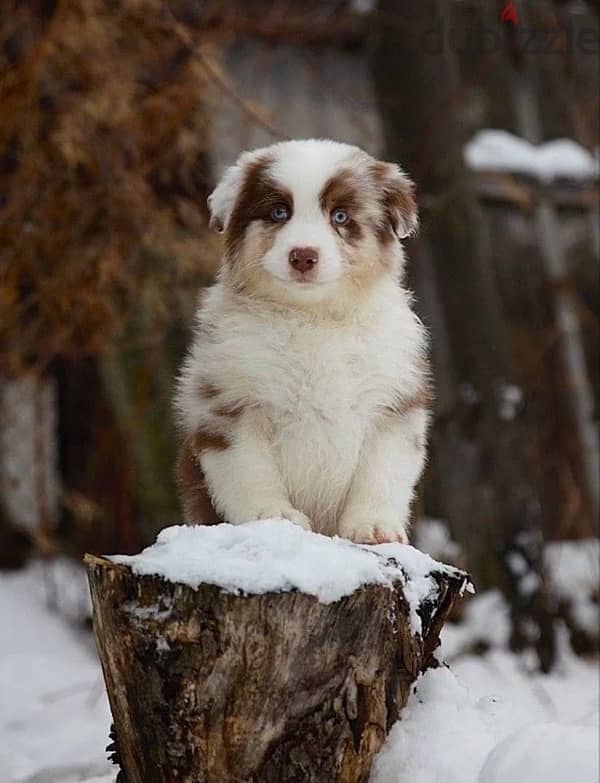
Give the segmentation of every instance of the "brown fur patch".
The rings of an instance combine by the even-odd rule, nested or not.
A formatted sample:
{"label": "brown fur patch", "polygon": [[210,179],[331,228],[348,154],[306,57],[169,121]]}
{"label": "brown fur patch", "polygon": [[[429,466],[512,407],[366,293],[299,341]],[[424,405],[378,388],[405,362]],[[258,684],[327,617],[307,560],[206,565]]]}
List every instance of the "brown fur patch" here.
{"label": "brown fur patch", "polygon": [[193,451],[196,456],[207,450],[222,451],[228,449],[230,444],[225,434],[219,432],[197,431],[189,440]]}
{"label": "brown fur patch", "polygon": [[[222,396],[221,390],[213,383],[204,379],[200,379],[197,385],[197,393],[199,398],[204,401],[212,401],[214,405],[211,410],[215,417],[233,420],[237,419],[242,413],[245,407],[243,403],[226,404],[218,399]],[[208,437],[205,432],[202,434],[198,433],[197,438],[202,437],[203,441]],[[219,448],[223,448],[219,439]],[[216,437],[210,436],[214,442]],[[216,446],[209,446],[213,448]]]}
{"label": "brown fur patch", "polygon": [[216,511],[212,503],[203,472],[198,459],[198,453],[194,447],[194,438],[189,438],[183,444],[179,452],[176,467],[176,482],[186,524],[200,523],[207,524],[213,524],[224,521]]}
{"label": "brown fur patch", "polygon": [[381,202],[385,218],[382,224],[378,227],[377,234],[379,240],[384,243],[389,242],[396,234],[406,235],[412,232],[416,227],[417,217],[417,208],[412,183],[398,171],[397,167],[393,164],[380,161],[375,161],[372,168],[373,173],[381,189]]}
{"label": "brown fur patch", "polygon": [[334,209],[343,209],[348,212],[349,220],[344,226],[334,227],[344,239],[351,243],[359,241],[364,235],[359,221],[361,200],[360,195],[360,184],[357,180],[355,172],[350,169],[342,169],[327,181],[320,194],[320,202],[322,210],[329,216]]}
{"label": "brown fur patch", "polygon": [[228,406],[222,403],[213,409],[213,412],[215,416],[231,420],[235,420],[239,418],[244,410],[245,406],[240,403],[234,405]]}
{"label": "brown fur patch", "polygon": [[233,256],[243,238],[248,225],[255,220],[261,220],[268,221],[275,231],[284,223],[273,222],[270,217],[273,207],[279,204],[287,206],[291,213],[293,206],[292,195],[269,176],[268,170],[272,162],[272,157],[265,156],[249,164],[246,170],[242,184],[226,230],[226,246],[229,257]]}
{"label": "brown fur patch", "polygon": [[214,399],[218,397],[220,393],[219,389],[213,384],[211,382],[204,380],[199,380],[197,387],[197,394],[200,399],[205,400],[210,400]]}
{"label": "brown fur patch", "polygon": [[431,385],[428,380],[419,392],[411,398],[406,398],[399,395],[393,403],[384,406],[383,410],[386,415],[402,417],[412,410],[421,409],[426,409],[430,408],[434,400],[434,393]]}

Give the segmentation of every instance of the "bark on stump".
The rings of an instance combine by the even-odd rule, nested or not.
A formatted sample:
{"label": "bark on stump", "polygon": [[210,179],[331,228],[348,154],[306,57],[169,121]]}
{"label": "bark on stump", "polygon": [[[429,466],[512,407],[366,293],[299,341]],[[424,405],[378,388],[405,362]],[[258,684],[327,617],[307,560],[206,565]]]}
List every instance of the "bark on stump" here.
{"label": "bark on stump", "polygon": [[151,576],[136,576],[129,568],[98,557],[86,556],[94,613],[94,630],[119,742],[120,756],[129,783],[367,783],[371,764],[407,699],[416,676],[433,663],[441,627],[465,583],[464,573],[434,573],[438,593],[419,607],[423,630],[422,637],[411,630],[408,605],[400,581],[392,588],[369,584],[332,604],[321,604],[315,597],[298,592],[235,595],[208,584],[195,589]]}

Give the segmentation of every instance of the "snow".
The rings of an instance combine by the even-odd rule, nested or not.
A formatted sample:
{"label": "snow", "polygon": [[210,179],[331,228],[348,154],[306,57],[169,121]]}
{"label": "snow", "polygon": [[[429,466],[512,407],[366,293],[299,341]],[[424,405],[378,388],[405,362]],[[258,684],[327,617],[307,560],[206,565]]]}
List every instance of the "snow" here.
{"label": "snow", "polygon": [[563,725],[556,723],[549,723],[530,726],[513,733],[490,754],[479,776],[480,783],[504,783],[509,780],[518,783],[528,783],[533,780],[548,783],[563,783],[568,780],[581,781],[598,781],[600,774],[600,770],[595,760],[597,745],[597,729],[591,726]]}
{"label": "snow", "polygon": [[[508,609],[499,591],[488,591],[467,600],[461,623],[445,625],[440,656],[451,664],[426,673],[418,680],[408,704],[376,760],[370,783],[562,783],[598,783],[599,670],[596,662],[576,658],[570,649],[566,630],[560,634],[558,666],[550,676],[530,671],[525,660],[506,651],[509,628]],[[75,584],[81,585],[82,572],[58,560],[48,568],[35,564],[19,574],[0,574],[0,627],[11,631],[0,636],[0,779],[3,783],[114,783],[114,769],[105,759],[110,716],[90,633],[74,626]],[[598,584],[593,555],[598,553],[598,541],[552,544],[547,554],[565,590],[597,590]],[[364,552],[372,561],[385,561],[393,549],[405,569],[420,577],[432,564],[409,547],[392,546]],[[259,557],[257,533],[253,532],[254,556],[248,541],[246,546],[218,547],[219,556],[242,558],[241,563]],[[329,552],[345,559],[349,554],[337,542]],[[471,654],[483,641],[489,649],[485,655]],[[321,547],[307,535],[301,547]],[[301,540],[284,534],[290,549]],[[61,613],[48,606],[48,590],[54,607],[61,607]]]}
{"label": "snow", "polygon": [[524,670],[517,658],[504,652],[494,652],[482,657],[469,656],[451,670],[444,667],[428,672],[420,678],[400,721],[396,723],[375,763],[370,783],[479,783],[564,783],[567,779],[583,783],[598,783],[598,672],[594,665],[572,660],[566,669],[554,675],[532,675]]}
{"label": "snow", "polygon": [[521,388],[513,384],[504,383],[499,385],[498,392],[500,405],[499,410],[500,418],[505,421],[510,421],[514,419],[521,407],[523,402],[523,393]]}
{"label": "snow", "polygon": [[[597,783],[599,776],[599,754],[600,672],[596,662],[577,659],[570,647],[566,628],[559,629],[557,669],[547,676],[533,671],[525,658],[507,652],[510,630],[509,609],[500,591],[491,590],[469,599],[459,624],[447,623],[442,632],[442,645],[437,657],[450,663],[420,677],[400,720],[396,723],[375,763],[370,783],[480,783],[563,783],[568,780],[584,783]],[[472,655],[473,650],[483,645],[490,650],[484,655]],[[582,552],[581,542],[566,550]],[[568,563],[567,572],[572,574],[569,555],[561,561]],[[563,569],[556,563],[559,574]]]}
{"label": "snow", "polygon": [[595,589],[597,592],[600,581],[600,538],[590,538],[578,540],[548,542],[545,547],[545,559],[546,567],[553,577],[554,585],[562,597],[568,597],[583,591],[591,594]]}
{"label": "snow", "polygon": [[251,522],[243,525],[175,526],[162,530],[154,544],[135,556],[116,555],[110,558],[114,562],[127,565],[138,575],[157,575],[173,582],[185,584],[195,589],[202,583],[215,585],[228,592],[251,594],[297,590],[316,597],[322,603],[332,603],[368,584],[380,584],[391,587],[395,581],[403,582],[410,609],[411,622],[414,632],[421,632],[421,621],[417,612],[420,604],[437,591],[437,583],[430,573],[438,571],[459,575],[458,570],[440,563],[409,545],[389,544],[362,546],[337,537],[333,538],[307,531],[287,520],[271,519]]}
{"label": "snow", "polygon": [[448,527],[443,520],[432,518],[423,518],[416,523],[413,532],[413,537],[416,546],[420,551],[425,552],[435,559],[457,563],[463,556],[462,550],[459,544],[452,539]]}
{"label": "snow", "polygon": [[115,779],[114,774],[110,774],[105,776],[100,777],[88,778],[81,783],[114,783]]}
{"label": "snow", "polygon": [[500,171],[527,175],[546,183],[559,179],[578,181],[598,178],[600,174],[600,161],[582,146],[570,139],[558,139],[535,146],[524,139],[502,130],[485,129],[480,131],[465,145],[464,152],[465,161],[471,169],[479,171]]}
{"label": "snow", "polygon": [[471,651],[475,648],[495,648],[502,649],[508,646],[510,634],[510,624],[509,611],[501,592],[495,588],[476,596],[467,603],[462,616],[460,624],[454,623],[447,623],[442,631],[443,651],[442,655],[445,660],[452,662],[460,656]]}
{"label": "snow", "polygon": [[0,669],[0,782],[5,783],[110,783],[111,765],[107,762],[104,750],[107,743],[110,715],[91,634],[85,628],[76,629],[48,607],[48,570],[37,564],[17,574],[0,574]]}
{"label": "snow", "polygon": [[360,15],[366,15],[370,14],[375,10],[376,4],[376,0],[352,0],[351,5],[351,10]]}
{"label": "snow", "polygon": [[600,634],[600,608],[598,604],[600,596],[600,538],[592,538],[573,541],[560,541],[548,543],[545,548],[545,563],[548,575],[552,580],[556,591],[559,597],[570,603],[575,620],[578,626],[597,638]]}

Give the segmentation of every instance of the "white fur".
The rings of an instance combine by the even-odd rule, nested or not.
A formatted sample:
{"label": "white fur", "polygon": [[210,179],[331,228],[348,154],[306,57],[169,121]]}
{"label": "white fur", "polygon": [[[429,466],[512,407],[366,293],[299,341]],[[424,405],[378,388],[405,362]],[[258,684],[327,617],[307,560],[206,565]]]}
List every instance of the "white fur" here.
{"label": "white fur", "polygon": [[[427,412],[409,405],[424,388],[423,360],[426,340],[424,328],[411,309],[410,294],[399,285],[391,269],[359,292],[343,313],[334,316],[317,302],[313,308],[294,307],[236,291],[225,273],[207,294],[198,315],[197,336],[181,374],[177,403],[181,424],[186,434],[213,427],[213,401],[199,398],[199,384],[208,382],[220,391],[219,405],[244,408],[241,415],[228,421],[229,449],[203,451],[200,460],[215,506],[229,522],[237,523],[260,517],[281,516],[331,535],[336,533],[358,541],[404,539],[413,489],[424,465]],[[275,146],[279,153],[272,175],[293,192],[295,220],[280,230],[263,267],[279,280],[286,280],[288,248],[298,245],[318,246],[325,261],[323,276],[334,292],[345,270],[331,228],[319,209],[317,193],[342,162],[353,159],[355,148],[330,142],[309,141]],[[245,163],[258,153],[247,153],[227,173],[211,199],[211,208],[221,225],[227,226]],[[386,406],[397,406],[400,399],[408,402],[405,416],[385,414]]]}

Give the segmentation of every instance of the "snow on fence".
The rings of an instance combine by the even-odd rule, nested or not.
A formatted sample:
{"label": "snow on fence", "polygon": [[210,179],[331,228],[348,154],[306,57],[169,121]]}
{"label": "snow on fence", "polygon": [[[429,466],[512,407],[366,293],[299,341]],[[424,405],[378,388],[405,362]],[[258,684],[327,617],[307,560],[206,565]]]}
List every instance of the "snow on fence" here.
{"label": "snow on fence", "polygon": [[565,207],[587,215],[586,232],[591,238],[591,251],[597,262],[600,257],[600,244],[598,212],[598,181],[600,177],[600,156],[598,152],[594,155],[571,139],[559,139],[537,145],[503,130],[485,129],[480,131],[466,144],[463,152],[466,165],[475,175],[475,187],[481,201],[500,202],[533,215],[533,230],[540,253],[552,302],[567,396],[582,459],[584,491],[594,517],[600,511],[600,463],[599,436],[590,371],[590,361],[586,354],[577,299],[569,274],[563,212]]}
{"label": "snow on fence", "polygon": [[561,179],[580,183],[589,184],[600,176],[600,158],[592,154],[578,143],[569,139],[558,139],[538,145],[533,144],[524,139],[503,130],[485,129],[478,132],[466,145],[464,151],[465,162],[471,170],[481,172],[505,172],[529,176],[543,183],[551,183]]}

